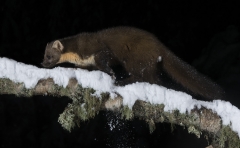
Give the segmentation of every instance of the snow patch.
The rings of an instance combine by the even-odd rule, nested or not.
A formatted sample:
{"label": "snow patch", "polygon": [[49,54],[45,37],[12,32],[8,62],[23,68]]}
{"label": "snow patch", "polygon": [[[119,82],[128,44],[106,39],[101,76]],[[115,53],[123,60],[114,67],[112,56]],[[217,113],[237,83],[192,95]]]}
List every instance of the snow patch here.
{"label": "snow patch", "polygon": [[162,61],[162,57],[160,55],[157,60],[157,62],[161,62]]}

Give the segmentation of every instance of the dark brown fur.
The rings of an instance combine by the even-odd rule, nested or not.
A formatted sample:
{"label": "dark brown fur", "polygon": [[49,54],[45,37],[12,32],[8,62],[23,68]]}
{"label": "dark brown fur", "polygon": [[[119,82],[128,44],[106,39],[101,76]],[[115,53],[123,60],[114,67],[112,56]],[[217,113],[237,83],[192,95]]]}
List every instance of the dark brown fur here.
{"label": "dark brown fur", "polygon": [[[162,70],[168,74],[173,79],[184,87],[190,90],[194,93],[209,99],[222,99],[222,92],[221,88],[207,78],[200,74],[192,67],[177,57],[154,36],[150,33],[139,29],[128,27],[115,27],[117,28],[112,28],[93,33],[83,33],[70,37],[54,41],[48,44],[46,48],[43,64],[44,67],[51,67],[59,63],[66,62],[70,62],[75,64],[80,67],[93,67],[109,74],[115,77],[114,67],[120,67],[122,73],[121,77],[125,77],[121,80],[117,78],[117,83],[120,85],[130,84],[136,82],[148,82],[152,84],[157,84],[162,85],[161,76]],[[157,60],[161,57],[161,61]]]}

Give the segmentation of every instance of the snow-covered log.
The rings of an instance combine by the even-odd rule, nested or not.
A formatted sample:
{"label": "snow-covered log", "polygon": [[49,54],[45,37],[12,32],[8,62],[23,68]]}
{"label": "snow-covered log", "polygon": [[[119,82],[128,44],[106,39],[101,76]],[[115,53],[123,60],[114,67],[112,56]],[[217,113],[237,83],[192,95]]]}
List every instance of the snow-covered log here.
{"label": "snow-covered log", "polygon": [[210,102],[199,101],[194,99],[190,96],[182,92],[179,92],[155,85],[151,85],[147,83],[136,83],[122,87],[114,86],[114,82],[111,77],[99,71],[90,72],[85,70],[64,68],[45,69],[41,69],[30,65],[26,65],[6,58],[0,58],[0,94],[12,94],[19,96],[30,97],[34,95],[51,95],[61,97],[66,96],[72,99],[72,103],[67,106],[64,111],[59,117],[58,121],[65,129],[69,131],[77,125],[79,126],[81,122],[93,118],[101,110],[110,110],[121,114],[123,119],[130,120],[136,117],[145,121],[149,124],[150,133],[155,130],[155,123],[162,122],[166,122],[179,125],[186,127],[189,133],[193,133],[198,137],[204,135],[213,139],[212,147],[239,147],[240,143],[239,137],[240,133],[240,126],[239,122],[240,113],[239,109],[232,105],[228,102],[217,100]]}

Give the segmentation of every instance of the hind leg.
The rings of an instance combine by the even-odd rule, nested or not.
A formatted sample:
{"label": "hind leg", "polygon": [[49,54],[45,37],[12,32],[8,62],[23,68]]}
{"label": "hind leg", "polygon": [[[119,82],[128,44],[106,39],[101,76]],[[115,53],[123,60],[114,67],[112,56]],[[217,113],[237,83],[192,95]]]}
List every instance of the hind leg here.
{"label": "hind leg", "polygon": [[142,78],[143,82],[147,82],[151,84],[156,84],[161,85],[162,83],[160,79],[158,74],[159,72],[160,71],[156,69],[151,67],[149,67],[145,69],[142,74]]}

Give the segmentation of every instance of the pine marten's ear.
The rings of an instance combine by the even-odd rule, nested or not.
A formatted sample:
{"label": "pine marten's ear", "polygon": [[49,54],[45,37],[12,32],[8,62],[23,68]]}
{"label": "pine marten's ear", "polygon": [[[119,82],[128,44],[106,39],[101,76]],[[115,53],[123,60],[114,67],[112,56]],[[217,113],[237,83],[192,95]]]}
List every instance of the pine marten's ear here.
{"label": "pine marten's ear", "polygon": [[60,41],[58,40],[54,41],[54,42],[52,46],[52,48],[56,48],[57,49],[60,51],[62,51],[64,47]]}

